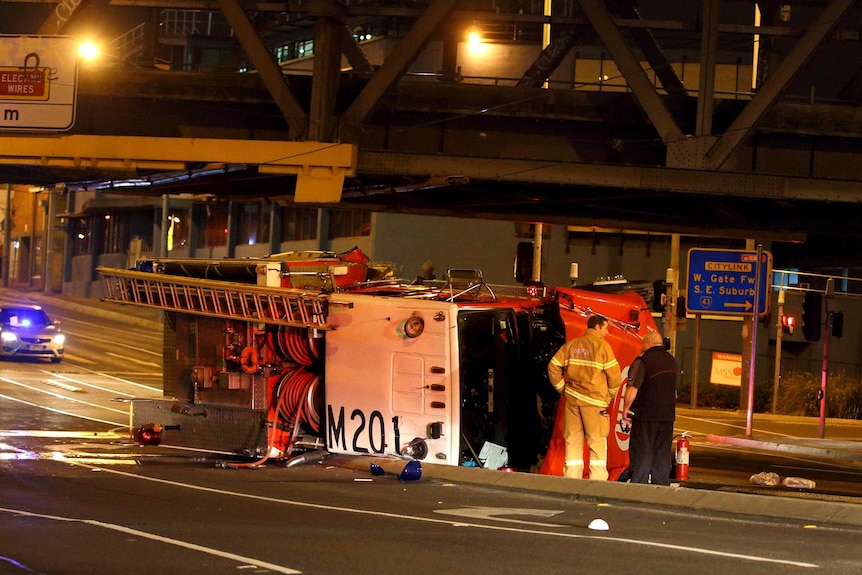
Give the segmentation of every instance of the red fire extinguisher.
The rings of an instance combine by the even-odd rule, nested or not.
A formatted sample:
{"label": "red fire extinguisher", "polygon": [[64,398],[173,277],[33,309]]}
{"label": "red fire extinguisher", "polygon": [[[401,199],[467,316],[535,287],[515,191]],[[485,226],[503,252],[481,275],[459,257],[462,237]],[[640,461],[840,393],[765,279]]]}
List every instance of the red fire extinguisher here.
{"label": "red fire extinguisher", "polygon": [[687,438],[688,432],[684,432],[676,444],[675,460],[676,464],[676,469],[675,478],[679,481],[688,480],[689,473],[690,443],[688,437]]}

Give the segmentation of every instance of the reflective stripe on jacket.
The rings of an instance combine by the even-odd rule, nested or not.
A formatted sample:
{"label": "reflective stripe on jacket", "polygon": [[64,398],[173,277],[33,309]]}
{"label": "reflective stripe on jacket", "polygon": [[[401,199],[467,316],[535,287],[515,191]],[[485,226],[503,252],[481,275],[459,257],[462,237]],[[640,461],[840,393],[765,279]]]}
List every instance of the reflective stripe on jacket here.
{"label": "reflective stripe on jacket", "polygon": [[584,336],[570,340],[559,349],[549,363],[548,370],[550,382],[558,392],[563,393],[580,403],[606,408],[616,394],[621,384],[621,371],[610,344],[593,329],[588,329]]}

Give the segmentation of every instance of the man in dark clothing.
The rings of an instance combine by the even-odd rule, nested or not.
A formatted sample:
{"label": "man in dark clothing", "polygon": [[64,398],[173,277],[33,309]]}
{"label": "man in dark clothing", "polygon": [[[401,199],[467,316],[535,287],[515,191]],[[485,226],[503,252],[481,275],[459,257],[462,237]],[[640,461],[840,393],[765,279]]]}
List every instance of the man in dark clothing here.
{"label": "man in dark clothing", "polygon": [[675,358],[664,349],[661,335],[656,332],[648,332],[643,340],[642,353],[630,366],[629,379],[624,398],[623,421],[632,424],[629,447],[632,474],[631,482],[669,485],[670,472],[672,463],[671,448],[675,415],[676,391],[679,368]]}

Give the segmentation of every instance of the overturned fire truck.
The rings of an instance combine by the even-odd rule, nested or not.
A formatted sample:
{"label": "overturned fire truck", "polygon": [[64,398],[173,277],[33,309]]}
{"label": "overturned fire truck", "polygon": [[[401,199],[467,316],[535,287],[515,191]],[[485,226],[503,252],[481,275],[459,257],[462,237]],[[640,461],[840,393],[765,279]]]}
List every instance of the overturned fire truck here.
{"label": "overturned fire truck", "polygon": [[[598,312],[610,320],[609,340],[624,370],[640,352],[643,334],[657,328],[642,297],[634,292],[616,294],[562,287],[488,285],[478,270],[448,270],[445,280],[404,282],[384,275],[357,249],[340,255],[329,252],[290,252],[257,259],[157,259],[140,262],[134,270],[100,268],[107,301],[164,310],[164,395],[132,399],[131,433],[141,444],[160,444],[245,456],[251,466],[279,460],[289,465],[331,453],[389,455],[448,465],[467,465],[562,475],[564,451],[559,395],[547,381],[547,363],[565,339],[583,334],[588,316]],[[612,428],[607,459],[612,480],[628,466],[628,435],[619,422],[623,388],[610,408]]]}

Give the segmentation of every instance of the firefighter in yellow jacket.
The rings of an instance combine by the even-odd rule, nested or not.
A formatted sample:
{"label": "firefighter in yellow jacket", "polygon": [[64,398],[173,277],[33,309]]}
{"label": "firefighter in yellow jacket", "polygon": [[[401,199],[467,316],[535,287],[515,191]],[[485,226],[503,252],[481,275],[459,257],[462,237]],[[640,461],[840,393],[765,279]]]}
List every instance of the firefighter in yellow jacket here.
{"label": "firefighter in yellow jacket", "polygon": [[565,399],[564,433],[566,457],[563,475],[573,478],[582,478],[584,467],[584,438],[590,451],[589,479],[607,480],[607,439],[610,429],[608,406],[615,396],[621,384],[621,370],[610,344],[605,340],[609,327],[607,319],[599,314],[588,318],[586,334],[566,342],[557,352],[548,365],[549,381]]}

